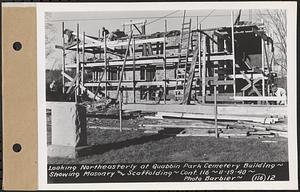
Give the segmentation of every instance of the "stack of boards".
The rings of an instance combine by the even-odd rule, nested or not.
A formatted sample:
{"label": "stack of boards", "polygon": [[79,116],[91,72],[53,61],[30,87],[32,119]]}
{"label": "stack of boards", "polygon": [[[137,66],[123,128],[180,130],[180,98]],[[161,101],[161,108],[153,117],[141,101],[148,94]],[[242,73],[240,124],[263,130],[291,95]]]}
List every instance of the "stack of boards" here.
{"label": "stack of boards", "polygon": [[[218,136],[227,138],[236,137],[258,138],[281,137],[286,137],[287,139],[288,134],[287,129],[287,125],[285,122],[281,122],[278,117],[269,117],[261,118],[263,117],[251,118],[253,117],[245,118],[230,119],[222,118],[218,118]],[[159,112],[154,116],[145,116],[145,118],[156,119],[160,120],[158,124],[144,124],[140,125],[140,129],[145,129],[144,133],[159,133],[166,129],[183,129],[175,136],[216,136],[215,129],[214,121],[211,122],[212,118],[208,118],[204,115],[199,119],[199,114],[196,114],[198,118],[184,119],[190,114],[188,114],[183,117],[176,113],[165,113]]]}

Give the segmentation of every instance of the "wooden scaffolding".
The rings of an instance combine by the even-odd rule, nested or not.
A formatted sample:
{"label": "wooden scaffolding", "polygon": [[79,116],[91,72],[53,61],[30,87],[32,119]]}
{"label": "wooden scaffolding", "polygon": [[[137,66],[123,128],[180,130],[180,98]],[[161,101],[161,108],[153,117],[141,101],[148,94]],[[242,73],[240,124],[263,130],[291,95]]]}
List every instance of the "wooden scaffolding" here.
{"label": "wooden scaffolding", "polygon": [[[222,102],[273,101],[274,98],[269,97],[272,75],[272,61],[267,57],[273,50],[272,39],[266,35],[263,25],[250,23],[244,24],[235,24],[233,14],[231,20],[231,26],[211,29],[201,29],[197,23],[197,29],[191,30],[191,20],[186,20],[184,15],[181,31],[168,31],[166,19],[163,32],[150,35],[146,35],[146,21],[134,21],[124,24],[124,28],[129,25],[129,33],[117,39],[112,39],[107,35],[97,37],[93,37],[84,33],[80,34],[78,24],[75,32],[67,29],[62,23],[62,46],[55,46],[63,50],[62,69],[64,94],[69,94],[75,92],[75,99],[81,94],[87,94],[91,99],[98,100],[104,97],[118,99],[120,90],[124,91],[123,97],[127,97],[123,101],[134,103],[148,101],[159,103],[160,98],[165,102],[177,102],[183,104],[212,102],[214,98],[214,92],[218,91],[218,101]],[[66,51],[75,53],[75,63],[66,63]],[[67,74],[67,70],[75,70],[74,78]],[[156,96],[160,96],[159,100],[154,101]],[[253,47],[246,47],[247,42]],[[218,86],[218,90],[213,87]],[[134,33],[134,29],[138,34]]]}

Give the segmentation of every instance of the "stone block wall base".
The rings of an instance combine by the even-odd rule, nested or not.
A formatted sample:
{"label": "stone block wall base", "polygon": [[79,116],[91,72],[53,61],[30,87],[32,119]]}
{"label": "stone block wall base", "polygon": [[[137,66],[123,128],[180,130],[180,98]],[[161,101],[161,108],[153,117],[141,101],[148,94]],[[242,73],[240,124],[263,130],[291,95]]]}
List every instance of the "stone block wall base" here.
{"label": "stone block wall base", "polygon": [[69,158],[73,158],[73,159],[78,157],[81,156],[85,155],[90,148],[90,146],[73,147],[69,146],[55,145],[49,145],[47,151],[48,149],[48,157],[52,157]]}

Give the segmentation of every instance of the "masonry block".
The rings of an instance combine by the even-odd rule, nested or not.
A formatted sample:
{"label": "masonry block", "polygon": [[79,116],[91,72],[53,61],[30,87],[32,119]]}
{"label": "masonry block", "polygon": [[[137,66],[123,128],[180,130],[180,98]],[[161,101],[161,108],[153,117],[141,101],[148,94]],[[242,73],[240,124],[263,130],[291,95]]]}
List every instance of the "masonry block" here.
{"label": "masonry block", "polygon": [[78,156],[76,150],[80,147],[87,146],[87,137],[86,114],[86,109],[84,106],[71,102],[58,102],[54,104],[53,103],[51,111],[52,117],[52,121],[51,125],[52,125],[51,131],[52,137],[51,146],[48,147],[48,156],[64,157],[68,157],[73,158]]}

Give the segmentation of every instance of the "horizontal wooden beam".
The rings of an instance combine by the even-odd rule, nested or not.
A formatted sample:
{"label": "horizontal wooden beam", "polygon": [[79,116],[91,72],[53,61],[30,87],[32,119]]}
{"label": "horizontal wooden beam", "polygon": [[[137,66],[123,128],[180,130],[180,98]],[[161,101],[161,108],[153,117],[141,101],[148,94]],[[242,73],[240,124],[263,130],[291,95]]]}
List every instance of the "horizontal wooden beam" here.
{"label": "horizontal wooden beam", "polygon": [[[287,106],[277,105],[258,105],[238,104],[218,104],[218,114],[231,115],[244,115],[269,116],[273,116],[277,115],[282,117],[287,116]],[[134,109],[137,110],[153,112],[181,112],[185,113],[204,114],[214,114],[215,110],[213,104],[203,104],[189,105],[167,104],[162,104],[158,105],[152,104],[124,104],[124,110]]]}
{"label": "horizontal wooden beam", "polygon": [[[164,38],[153,38],[149,39],[145,39],[135,40],[135,44],[137,45],[139,44],[150,43],[163,42],[164,40]],[[119,42],[121,41],[115,40],[117,41],[109,41],[106,43],[109,48],[113,49],[114,47],[123,46],[127,46],[128,44],[128,40]],[[97,41],[97,42],[90,44],[86,44],[85,46],[86,50],[88,48],[100,47],[100,46],[102,47],[106,44],[103,42]],[[75,50],[76,48],[76,46],[74,46],[69,49],[70,50]],[[79,48],[82,48],[82,45],[80,45]]]}
{"label": "horizontal wooden beam", "polygon": [[212,81],[212,83],[210,84],[215,85],[230,85],[234,84],[234,81],[232,80],[225,80],[227,81],[223,80],[224,81],[219,80],[217,81]]}
{"label": "horizontal wooden beam", "polygon": [[286,101],[287,99],[287,97],[285,96],[280,97],[272,96],[267,96],[263,97],[262,95],[262,97],[256,96],[237,96],[235,97],[231,97],[235,100],[246,101]]}
{"label": "horizontal wooden beam", "polygon": [[[234,115],[222,114],[218,114],[218,120],[222,120],[241,121],[239,120],[246,121],[257,122],[261,123],[272,124],[276,123],[278,120],[278,118],[271,117],[267,117],[251,116],[250,114],[244,115]],[[183,113],[175,112],[177,113],[168,112],[161,115],[164,117],[171,117],[187,119],[211,119],[211,120],[215,119],[215,115],[213,114],[201,114],[187,113]]]}
{"label": "horizontal wooden beam", "polygon": [[[162,85],[162,86],[164,85],[164,81],[157,81],[145,82],[141,81],[143,82],[136,82],[136,87],[145,86],[158,86]],[[96,87],[100,84],[96,82],[95,83],[89,82],[90,83],[85,83],[84,86],[89,87]],[[127,86],[132,87],[133,85],[132,81],[133,80],[129,81],[122,82],[122,86]],[[108,82],[108,86],[113,87],[114,87],[118,86],[118,82]],[[167,85],[170,86],[175,86],[176,84],[175,80],[174,82],[168,82]],[[103,81],[102,84],[105,84],[105,81]],[[101,84],[100,85],[101,87]]]}
{"label": "horizontal wooden beam", "polygon": [[[252,74],[245,74],[245,76],[249,79],[256,79],[264,77],[266,79],[268,78],[263,75],[264,74],[258,73],[254,73]],[[243,79],[244,79],[246,78],[242,75],[244,74],[236,74],[236,78]],[[233,75],[228,75],[228,77],[233,78]]]}
{"label": "horizontal wooden beam", "polygon": [[[144,59],[140,59],[136,58],[135,63],[135,65],[157,64],[162,64],[164,63],[163,58],[158,58]],[[213,56],[209,56],[210,59],[208,60],[212,61],[225,60],[230,60],[232,59],[232,55],[215,55]],[[94,67],[104,67],[106,63],[102,62],[96,62],[94,63],[86,63],[85,68]],[[122,66],[124,61],[120,60],[113,60],[109,61],[109,66]],[[178,57],[170,57],[166,59],[167,64],[168,63],[176,63],[179,61]],[[126,66],[133,65],[133,59],[126,61]],[[66,65],[66,68],[76,68],[76,64],[68,64],[70,65]],[[188,58],[188,62],[191,62],[192,60],[192,55]]]}
{"label": "horizontal wooden beam", "polygon": [[149,127],[158,128],[172,128],[179,129],[177,128],[192,129],[214,129],[214,125],[213,124],[209,125],[210,124],[194,125],[186,125],[170,124],[143,124],[139,126],[143,127],[147,127],[151,128]]}
{"label": "horizontal wooden beam", "polygon": [[[85,91],[87,91],[88,96],[92,99],[96,98],[94,99],[98,100],[101,98],[97,96],[95,98],[95,94],[87,89],[86,87],[81,84],[79,84],[80,88],[84,90]],[[70,81],[73,81],[73,78],[67,74],[63,72],[61,72],[62,75]]]}

